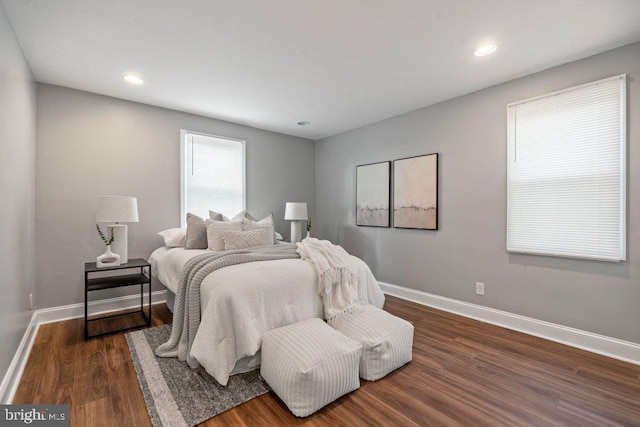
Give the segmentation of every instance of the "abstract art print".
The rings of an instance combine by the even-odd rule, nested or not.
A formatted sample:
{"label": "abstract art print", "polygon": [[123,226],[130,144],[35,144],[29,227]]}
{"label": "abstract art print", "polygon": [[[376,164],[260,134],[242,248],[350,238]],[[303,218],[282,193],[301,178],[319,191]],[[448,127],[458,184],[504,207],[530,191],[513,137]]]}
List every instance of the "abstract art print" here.
{"label": "abstract art print", "polygon": [[394,160],[394,216],[393,222],[395,228],[438,230],[438,153],[409,158]]}
{"label": "abstract art print", "polygon": [[386,227],[390,227],[390,161],[378,163],[356,166],[356,225],[361,226]]}

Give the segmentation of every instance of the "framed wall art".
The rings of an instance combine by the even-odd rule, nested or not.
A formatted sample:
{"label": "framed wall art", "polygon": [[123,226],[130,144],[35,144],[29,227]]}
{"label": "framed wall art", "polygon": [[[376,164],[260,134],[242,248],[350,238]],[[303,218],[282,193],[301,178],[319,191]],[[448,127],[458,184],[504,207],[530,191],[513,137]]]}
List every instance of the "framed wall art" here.
{"label": "framed wall art", "polygon": [[394,160],[393,191],[394,204],[393,227],[398,228],[438,230],[438,153]]}
{"label": "framed wall art", "polygon": [[356,225],[361,226],[384,227],[390,227],[390,177],[391,161],[362,165],[356,167]]}

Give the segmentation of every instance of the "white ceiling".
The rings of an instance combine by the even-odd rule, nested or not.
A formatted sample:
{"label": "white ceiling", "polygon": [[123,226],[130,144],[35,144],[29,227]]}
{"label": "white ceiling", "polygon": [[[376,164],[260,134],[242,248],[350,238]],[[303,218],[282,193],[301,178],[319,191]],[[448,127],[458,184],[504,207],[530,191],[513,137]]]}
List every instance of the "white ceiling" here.
{"label": "white ceiling", "polygon": [[[37,81],[54,84],[207,116],[316,140],[615,47],[640,40],[640,0],[627,0],[224,0],[3,0]],[[497,53],[481,59],[472,55],[474,48],[488,40],[498,45]],[[146,80],[144,86],[134,87],[121,80],[125,72],[136,72]],[[308,127],[297,126],[302,119],[312,123]]]}

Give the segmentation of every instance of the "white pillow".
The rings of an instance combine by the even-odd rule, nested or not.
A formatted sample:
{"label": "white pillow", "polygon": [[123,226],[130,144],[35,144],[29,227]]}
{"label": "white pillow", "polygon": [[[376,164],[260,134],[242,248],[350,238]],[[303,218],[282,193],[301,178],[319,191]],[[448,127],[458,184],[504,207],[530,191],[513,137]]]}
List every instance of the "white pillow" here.
{"label": "white pillow", "polygon": [[220,251],[225,250],[225,247],[223,237],[224,233],[230,231],[243,231],[243,226],[241,221],[215,221],[208,219],[206,222],[208,249],[216,251]]}
{"label": "white pillow", "polygon": [[161,236],[164,240],[165,246],[170,247],[184,247],[186,242],[186,228],[173,228],[158,232],[157,234]]}
{"label": "white pillow", "polygon": [[222,214],[215,211],[210,210],[209,213],[211,221],[212,220],[229,222],[230,221],[240,221],[245,218],[253,219],[254,218],[245,211],[247,210],[243,210],[239,212],[234,216],[230,219],[226,216]]}
{"label": "white pillow", "polygon": [[283,241],[284,239],[282,235],[280,233],[276,232],[275,233],[275,237],[277,241]]}
{"label": "white pillow", "polygon": [[242,231],[227,231],[223,233],[224,249],[227,250],[243,249],[247,248],[271,245],[266,229],[254,229],[256,230]]}
{"label": "white pillow", "polygon": [[249,219],[245,218],[242,221],[243,226],[244,230],[249,230],[264,229],[269,237],[269,242],[268,244],[272,245],[276,243],[275,236],[275,231],[273,223],[273,216],[271,213],[270,215],[258,221],[253,221]]}
{"label": "white pillow", "polygon": [[220,213],[213,211],[210,210],[209,213],[209,219],[219,221],[228,221],[228,218],[227,218],[223,215]]}
{"label": "white pillow", "polygon": [[248,217],[248,212],[247,214],[246,210],[242,210],[233,217],[232,216],[231,221],[240,221]]}

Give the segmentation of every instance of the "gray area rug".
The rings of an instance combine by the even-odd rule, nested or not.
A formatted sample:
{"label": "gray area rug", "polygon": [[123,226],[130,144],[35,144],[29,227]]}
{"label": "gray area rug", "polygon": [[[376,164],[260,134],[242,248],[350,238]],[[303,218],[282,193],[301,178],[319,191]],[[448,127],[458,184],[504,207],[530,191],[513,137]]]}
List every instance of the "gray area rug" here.
{"label": "gray area rug", "polygon": [[160,358],[155,356],[155,349],[169,339],[171,328],[170,324],[125,334],[139,382],[148,410],[153,425],[159,427],[194,426],[216,415],[265,393],[271,390],[256,370],[242,374],[231,376],[226,387],[222,386],[201,367],[194,370],[188,367],[186,363],[174,358]]}

